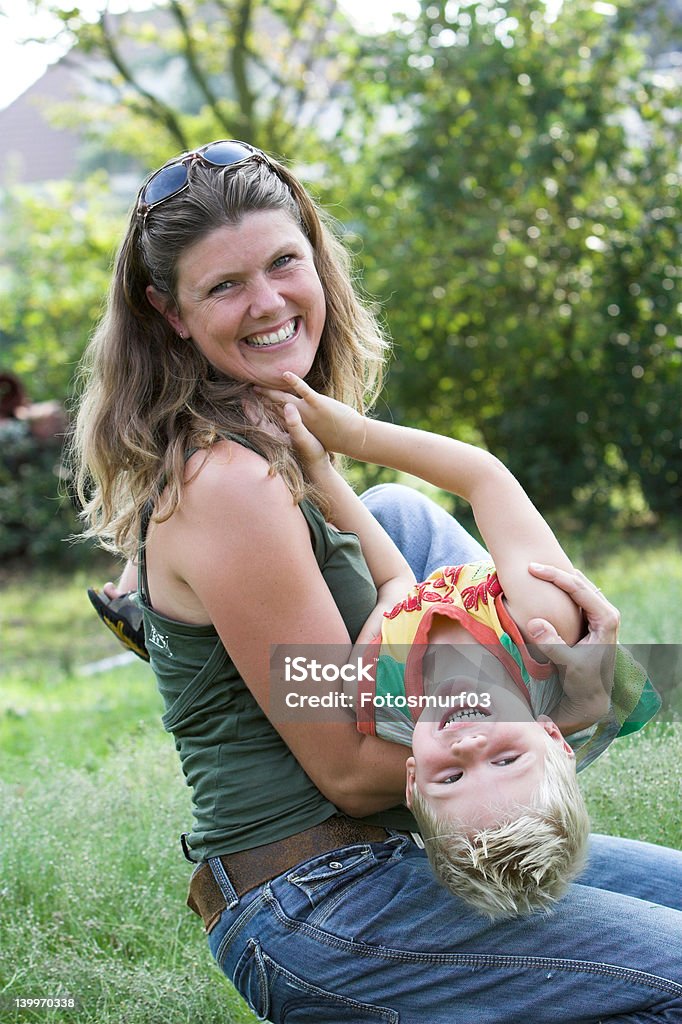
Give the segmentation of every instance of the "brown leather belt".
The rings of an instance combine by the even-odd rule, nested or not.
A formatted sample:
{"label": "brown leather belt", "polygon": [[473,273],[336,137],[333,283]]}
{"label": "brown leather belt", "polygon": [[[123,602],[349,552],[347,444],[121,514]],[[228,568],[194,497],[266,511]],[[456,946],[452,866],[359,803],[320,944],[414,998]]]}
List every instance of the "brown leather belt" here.
{"label": "brown leather belt", "polygon": [[[302,832],[278,841],[242,851],[220,856],[219,860],[239,898],[258,886],[291,869],[301,862],[341,847],[358,843],[384,842],[391,833],[383,827],[364,824],[358,821],[338,815]],[[194,872],[190,884],[187,905],[202,918],[207,932],[215,925],[226,906],[226,901],[209,865],[205,863]]]}

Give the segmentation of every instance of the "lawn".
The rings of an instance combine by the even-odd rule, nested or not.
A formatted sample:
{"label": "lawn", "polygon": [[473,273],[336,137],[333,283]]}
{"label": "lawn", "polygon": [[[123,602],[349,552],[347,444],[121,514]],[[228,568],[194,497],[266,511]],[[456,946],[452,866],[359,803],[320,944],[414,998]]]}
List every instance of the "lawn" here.
{"label": "lawn", "polygon": [[[44,573],[21,579],[5,575],[0,603],[0,643],[3,653],[0,687],[0,826],[4,840],[0,852],[0,1021],[75,1021],[96,1024],[193,1024],[197,1021],[248,1022],[255,1020],[210,958],[199,920],[184,907],[189,866],[181,856],[178,836],[191,825],[189,798],[172,740],[160,726],[161,703],[151,670],[138,659],[108,672],[82,675],[83,667],[122,652],[116,640],[100,625],[84,593],[90,580],[80,574],[67,578]],[[12,997],[46,997],[68,994],[78,1000],[78,1010],[12,1010]]]}
{"label": "lawn", "polygon": [[[73,1021],[103,1024],[159,1024],[203,1021],[248,1022],[255,1020],[210,959],[198,920],[183,906],[189,867],[179,854],[178,835],[190,826],[190,804],[172,741],[160,725],[161,705],[150,670],[138,660],[101,673],[83,674],[84,666],[121,652],[116,640],[100,626],[84,594],[89,580],[80,573],[67,577],[44,573],[1,578],[0,639],[3,655],[0,683],[0,826],[4,840],[0,852],[0,1021]],[[581,777],[595,829],[682,847],[682,801],[681,796],[682,724],[662,721],[615,745]],[[681,640],[678,615],[682,594],[682,557],[674,543],[649,538],[646,542],[596,554],[582,545],[575,556],[623,613],[622,639],[638,643],[675,643]],[[12,997],[47,997],[67,994],[78,1000],[78,1010],[12,1010]]]}

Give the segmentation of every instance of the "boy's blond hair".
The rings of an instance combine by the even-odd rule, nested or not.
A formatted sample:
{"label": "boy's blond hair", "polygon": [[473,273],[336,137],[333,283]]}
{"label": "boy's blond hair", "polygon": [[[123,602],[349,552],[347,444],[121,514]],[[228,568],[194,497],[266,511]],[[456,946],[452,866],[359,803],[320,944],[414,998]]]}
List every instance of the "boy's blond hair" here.
{"label": "boy's blond hair", "polygon": [[520,806],[516,817],[497,826],[467,833],[454,819],[437,818],[415,785],[412,795],[412,810],[417,820],[431,866],[439,882],[455,895],[492,919],[531,913],[540,910],[549,910],[584,866],[590,823],[584,800],[577,783],[574,759],[568,756],[561,744],[547,737],[543,781],[528,806]]}

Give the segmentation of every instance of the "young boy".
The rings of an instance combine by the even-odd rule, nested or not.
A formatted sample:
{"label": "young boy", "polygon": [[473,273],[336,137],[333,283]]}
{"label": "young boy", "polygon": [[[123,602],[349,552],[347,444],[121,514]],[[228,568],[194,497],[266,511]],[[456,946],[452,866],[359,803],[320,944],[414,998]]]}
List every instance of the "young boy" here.
{"label": "young boy", "polygon": [[[554,664],[533,644],[533,634],[547,619],[570,645],[579,641],[584,627],[579,610],[566,594],[529,571],[531,561],[572,568],[553,534],[514,477],[489,453],[449,438],[364,418],[348,407],[316,393],[296,375],[283,375],[290,393],[270,390],[262,393],[275,405],[313,481],[330,498],[333,524],[356,533],[379,593],[379,605],[362,630],[358,645],[371,641],[363,657],[371,665],[371,683],[362,683],[353,695],[359,730],[413,746],[407,762],[406,802],[417,818],[428,857],[441,883],[491,918],[548,908],[582,868],[590,822],[576,780],[576,755],[563,735],[569,735],[583,768],[619,734],[641,727],[661,705],[643,670],[619,647],[614,671],[613,652],[597,650],[579,679],[563,685]],[[329,461],[328,450],[414,474],[469,501],[493,561],[439,569],[425,581],[416,585],[400,554]]]}
{"label": "young boy", "polygon": [[[440,569],[412,590],[383,620],[381,635],[371,643],[364,659],[371,669],[371,680],[362,682],[355,697],[359,731],[413,746],[407,762],[407,802],[416,817],[432,867],[443,885],[491,917],[540,909],[558,897],[582,866],[590,823],[575,774],[598,756],[618,733],[641,727],[659,705],[643,671],[624,650],[618,649],[611,703],[597,724],[565,738],[549,716],[560,711],[564,691],[554,664],[534,659],[517,626],[509,616],[493,563],[483,562]],[[580,679],[587,697],[595,687],[595,668],[602,667],[606,696],[612,669],[606,647],[598,653],[602,666],[593,665]],[[571,730],[570,718],[563,710],[564,730]]]}

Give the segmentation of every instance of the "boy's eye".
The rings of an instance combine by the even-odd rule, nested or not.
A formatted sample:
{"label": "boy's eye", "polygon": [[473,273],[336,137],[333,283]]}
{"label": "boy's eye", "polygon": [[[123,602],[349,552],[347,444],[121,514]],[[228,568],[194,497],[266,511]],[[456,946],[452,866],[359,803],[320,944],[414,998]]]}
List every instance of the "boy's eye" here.
{"label": "boy's eye", "polygon": [[505,766],[513,763],[518,759],[520,755],[511,756],[492,762],[496,765],[501,766]]}
{"label": "boy's eye", "polygon": [[440,784],[444,784],[447,785],[452,784],[458,781],[462,778],[462,773],[454,774],[440,780]]}

